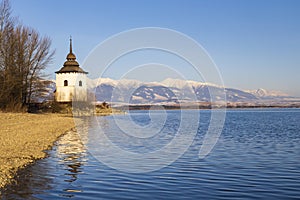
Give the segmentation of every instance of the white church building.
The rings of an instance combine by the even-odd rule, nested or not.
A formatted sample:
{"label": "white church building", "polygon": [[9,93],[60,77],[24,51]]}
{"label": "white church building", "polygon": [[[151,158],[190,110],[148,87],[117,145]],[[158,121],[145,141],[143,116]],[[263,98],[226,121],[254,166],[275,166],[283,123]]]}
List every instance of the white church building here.
{"label": "white church building", "polygon": [[67,61],[66,60],[63,66],[60,70],[55,72],[56,74],[56,86],[55,99],[57,102],[66,103],[74,101],[87,101],[87,82],[86,84],[87,76],[88,72],[86,72],[81,68],[76,60],[76,57],[74,53],[73,55],[72,48],[72,40],[70,37],[70,51],[66,57]]}

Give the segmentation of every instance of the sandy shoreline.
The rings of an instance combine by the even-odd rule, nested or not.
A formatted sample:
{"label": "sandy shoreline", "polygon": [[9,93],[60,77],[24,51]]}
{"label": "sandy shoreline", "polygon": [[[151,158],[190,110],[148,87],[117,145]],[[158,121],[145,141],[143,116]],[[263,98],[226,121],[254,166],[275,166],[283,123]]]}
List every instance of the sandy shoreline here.
{"label": "sandy shoreline", "polygon": [[75,127],[74,121],[72,117],[60,114],[39,114],[17,113],[0,113],[0,189],[12,182],[17,171],[38,159],[44,158],[47,155],[44,151],[52,147],[56,140],[67,131]]}

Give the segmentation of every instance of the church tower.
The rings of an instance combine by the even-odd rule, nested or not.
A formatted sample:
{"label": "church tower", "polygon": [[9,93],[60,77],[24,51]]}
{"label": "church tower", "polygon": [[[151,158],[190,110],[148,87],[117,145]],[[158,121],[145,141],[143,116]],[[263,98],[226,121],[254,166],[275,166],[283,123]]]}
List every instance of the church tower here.
{"label": "church tower", "polygon": [[75,55],[72,51],[72,38],[70,38],[70,51],[66,57],[67,61],[66,60],[63,66],[60,70],[55,72],[56,74],[56,91],[55,98],[57,102],[62,102],[83,101],[87,101],[87,92],[86,75],[89,73],[84,71],[84,70],[80,68]]}

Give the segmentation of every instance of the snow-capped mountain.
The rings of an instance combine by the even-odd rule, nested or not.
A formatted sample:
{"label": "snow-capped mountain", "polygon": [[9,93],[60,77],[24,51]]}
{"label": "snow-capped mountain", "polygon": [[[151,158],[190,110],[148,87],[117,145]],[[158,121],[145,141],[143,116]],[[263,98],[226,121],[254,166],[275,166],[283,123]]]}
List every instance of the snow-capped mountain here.
{"label": "snow-capped mountain", "polygon": [[256,90],[247,90],[246,92],[250,93],[256,96],[256,97],[263,98],[275,98],[273,97],[279,98],[283,98],[290,97],[289,95],[280,91],[275,91],[273,90],[271,91],[260,88]]}
{"label": "snow-capped mountain", "polygon": [[92,92],[94,92],[97,101],[103,102],[102,101],[123,103],[136,104],[162,103],[194,102],[202,101],[207,102],[222,102],[226,101],[231,102],[252,102],[260,99],[260,96],[253,93],[231,88],[224,88],[220,86],[208,83],[205,83],[187,80],[173,79],[167,79],[161,82],[145,82],[134,80],[125,79],[121,80],[115,80],[107,78],[101,78],[94,80],[89,80],[88,83]]}
{"label": "snow-capped mountain", "polygon": [[[269,91],[264,89],[250,90],[241,90],[232,88],[228,88],[209,83],[198,82],[189,80],[171,79],[170,78],[160,82],[144,82],[136,80],[125,79],[119,80],[115,80],[108,78],[102,78],[98,79],[87,79],[89,97],[93,101],[114,103],[115,105],[122,104],[148,104],[171,105],[182,103],[187,103],[187,105],[191,105],[191,103],[202,103],[209,105],[209,103],[216,103],[216,105],[221,105],[226,102],[230,106],[240,105],[253,106],[257,105],[262,106],[272,105],[279,106],[300,106],[300,98],[294,97],[279,91]],[[37,98],[33,95],[33,100],[37,102],[42,102],[54,99],[55,84],[55,80],[47,80],[45,90],[43,94]]]}

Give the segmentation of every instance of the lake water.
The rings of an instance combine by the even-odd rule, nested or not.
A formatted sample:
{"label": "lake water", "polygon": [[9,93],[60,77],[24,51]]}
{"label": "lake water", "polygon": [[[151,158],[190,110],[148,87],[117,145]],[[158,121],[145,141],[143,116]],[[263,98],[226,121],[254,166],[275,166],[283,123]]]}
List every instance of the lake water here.
{"label": "lake water", "polygon": [[[110,154],[104,146],[99,147],[107,156],[98,158],[95,146],[98,140],[95,130],[101,126],[103,131],[112,142],[126,152],[145,154],[159,150],[173,140],[179,126],[178,121],[181,111],[167,111],[166,118],[160,120],[161,111],[153,111],[152,114],[158,123],[163,121],[163,127],[159,133],[154,127],[148,126],[151,120],[147,111],[133,111],[129,118],[139,126],[126,126],[128,118],[122,115],[116,116],[98,117],[96,121],[89,122],[89,133],[84,136],[70,133],[62,137],[54,148],[49,153],[49,157],[39,161],[20,173],[17,184],[8,188],[1,196],[5,199],[300,199],[300,109],[245,109],[243,110],[227,110],[225,123],[222,133],[212,151],[204,159],[199,159],[199,150],[208,127],[209,121],[211,115],[209,110],[200,111],[200,124],[190,123],[190,127],[198,131],[192,143],[179,159],[160,169],[138,173],[126,172],[126,166],[134,170],[139,169],[131,159],[127,159],[121,156],[115,161],[117,154]],[[124,128],[128,131],[140,128],[148,128],[144,134],[150,134],[149,129],[158,134],[145,138],[141,135],[123,134]],[[188,116],[192,122],[197,114],[197,110],[189,110]],[[114,124],[115,119],[120,120],[121,125]],[[146,160],[147,166],[153,163]],[[112,158],[103,162],[102,159]],[[115,162],[109,166],[109,161]],[[189,131],[185,126],[184,130]]]}

